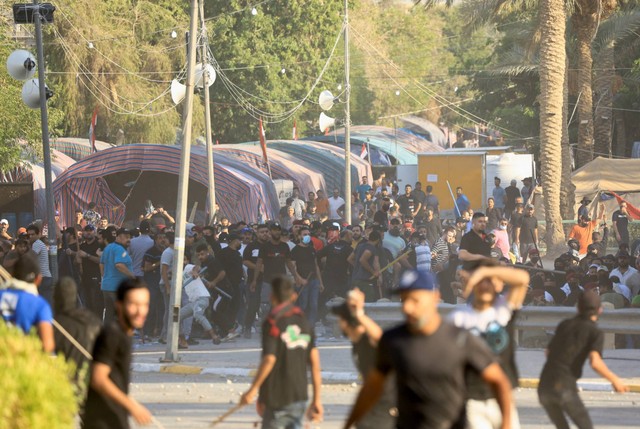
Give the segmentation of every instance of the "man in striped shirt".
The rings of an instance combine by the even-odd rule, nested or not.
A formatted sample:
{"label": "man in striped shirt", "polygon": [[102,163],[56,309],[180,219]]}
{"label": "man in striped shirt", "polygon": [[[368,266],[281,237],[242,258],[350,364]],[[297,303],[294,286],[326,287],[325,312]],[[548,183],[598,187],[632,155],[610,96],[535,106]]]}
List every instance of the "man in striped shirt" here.
{"label": "man in striped shirt", "polygon": [[49,263],[48,247],[41,239],[41,233],[40,229],[37,225],[33,224],[27,227],[27,232],[33,253],[35,253],[38,263],[42,280],[39,286],[39,293],[47,302],[51,307],[53,294],[53,282],[50,270]]}
{"label": "man in striped shirt", "polygon": [[432,248],[432,271],[436,273],[441,271],[445,268],[445,264],[449,261],[450,252],[449,247],[454,243],[456,235],[456,229],[448,225],[444,230],[444,231],[441,237],[437,239]]}

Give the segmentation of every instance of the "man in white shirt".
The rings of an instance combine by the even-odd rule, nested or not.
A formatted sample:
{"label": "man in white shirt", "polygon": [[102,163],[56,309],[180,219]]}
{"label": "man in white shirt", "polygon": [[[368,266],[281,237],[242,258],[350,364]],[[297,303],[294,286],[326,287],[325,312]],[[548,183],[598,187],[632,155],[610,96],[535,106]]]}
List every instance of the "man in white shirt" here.
{"label": "man in white shirt", "polygon": [[333,194],[332,198],[329,198],[329,220],[336,221],[342,221],[344,216],[343,215],[345,200],[339,196],[339,191],[338,187],[333,189]]}
{"label": "man in white shirt", "polygon": [[41,240],[40,228],[37,225],[33,224],[27,227],[27,232],[32,251],[35,253],[39,266],[42,279],[39,285],[39,293],[47,302],[51,307],[53,296],[53,284],[52,275],[50,271],[48,249],[47,245]]}
{"label": "man in white shirt", "polygon": [[618,262],[618,267],[612,270],[609,276],[611,278],[615,276],[619,278],[621,284],[627,285],[628,281],[634,274],[638,272],[636,269],[630,266],[630,258],[628,254],[624,253],[620,253],[617,258]]}
{"label": "man in white shirt", "polygon": [[[204,312],[209,305],[211,296],[208,290],[200,278],[198,271],[194,264],[187,264],[184,269],[183,281],[184,285],[184,290],[188,298],[188,302],[180,309],[179,317],[181,326],[184,319],[192,316],[211,337],[213,344],[220,344],[221,340],[204,314]],[[185,336],[181,333],[179,337],[179,349],[185,349],[189,347]]]}

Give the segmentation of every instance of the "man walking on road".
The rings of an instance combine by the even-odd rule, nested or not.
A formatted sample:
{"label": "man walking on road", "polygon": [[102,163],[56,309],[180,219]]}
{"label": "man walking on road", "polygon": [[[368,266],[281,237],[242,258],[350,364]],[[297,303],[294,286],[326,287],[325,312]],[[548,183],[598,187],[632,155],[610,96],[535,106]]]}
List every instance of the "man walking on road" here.
{"label": "man walking on road", "polygon": [[510,428],[512,403],[511,386],[507,377],[494,359],[492,353],[483,341],[464,330],[443,322],[436,308],[441,297],[428,272],[408,271],[403,275],[398,290],[401,296],[403,313],[406,319],[405,323],[384,333],[379,343],[375,367],[367,377],[345,426],[349,428],[360,420],[378,400],[383,390],[387,377],[393,372],[396,376],[398,395],[398,414],[397,429],[445,429],[460,427],[465,401],[465,370],[470,368],[478,372],[482,380],[493,388],[503,417],[502,429]]}
{"label": "man walking on road", "polygon": [[577,381],[581,376],[584,363],[588,357],[592,369],[612,383],[616,392],[628,392],[629,388],[609,369],[602,359],[604,336],[603,332],[597,327],[596,323],[602,311],[600,297],[594,292],[585,292],[579,297],[577,305],[578,313],[575,317],[565,320],[557,327],[556,332],[546,351],[548,358],[541,375],[538,390],[539,399],[556,428],[561,429],[570,429],[565,414],[569,416],[579,429],[592,429],[593,425],[587,411],[578,394]]}
{"label": "man walking on road", "polygon": [[315,345],[315,335],[301,310],[293,304],[296,298],[291,280],[282,276],[276,276],[271,285],[271,299],[272,309],[263,324],[262,333],[262,359],[251,387],[241,396],[240,405],[246,405],[252,402],[259,391],[258,412],[263,418],[262,429],[277,429],[284,428],[297,429],[302,428],[302,423],[308,398],[307,387],[307,368],[311,369],[313,392],[312,399],[306,413],[308,418],[313,421],[322,421],[323,409],[320,400],[320,390],[321,382],[319,353]]}
{"label": "man walking on road", "polygon": [[113,323],[106,324],[96,340],[93,351],[93,362],[89,389],[82,422],[83,429],[129,429],[128,417],[129,413],[139,425],[151,424],[152,418],[150,411],[128,395],[130,376],[132,337],[134,330],[143,328],[149,308],[149,292],[145,284],[134,278],[122,282],[117,289],[115,303],[117,318]]}

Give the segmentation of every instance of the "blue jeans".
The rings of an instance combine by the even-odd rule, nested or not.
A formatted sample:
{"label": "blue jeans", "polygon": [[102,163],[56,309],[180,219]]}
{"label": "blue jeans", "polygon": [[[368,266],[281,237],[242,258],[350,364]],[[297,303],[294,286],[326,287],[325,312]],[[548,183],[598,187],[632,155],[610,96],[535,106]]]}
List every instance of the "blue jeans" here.
{"label": "blue jeans", "polygon": [[306,285],[299,290],[299,294],[297,302],[299,306],[306,314],[312,329],[315,325],[318,309],[319,287],[320,283],[318,279],[313,279],[308,281]]}
{"label": "blue jeans", "polygon": [[302,429],[302,424],[306,406],[306,401],[299,401],[288,405],[280,409],[275,410],[268,407],[265,409],[262,422],[262,429]]}

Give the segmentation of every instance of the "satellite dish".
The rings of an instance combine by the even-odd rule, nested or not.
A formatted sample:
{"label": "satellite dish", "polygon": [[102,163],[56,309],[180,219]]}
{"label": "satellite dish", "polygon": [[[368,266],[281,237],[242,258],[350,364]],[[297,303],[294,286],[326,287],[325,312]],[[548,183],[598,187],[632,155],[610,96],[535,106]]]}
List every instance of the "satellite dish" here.
{"label": "satellite dish", "polygon": [[322,110],[328,110],[332,108],[334,104],[335,100],[335,99],[332,93],[328,90],[325,90],[320,93],[319,97],[318,102]]}
{"label": "satellite dish", "polygon": [[327,130],[335,125],[335,119],[330,117],[326,115],[322,112],[320,115],[319,120],[319,125],[320,131],[324,133]]}
{"label": "satellite dish", "polygon": [[[23,86],[22,93],[22,100],[29,108],[36,109],[40,107],[39,79],[32,79],[25,82]],[[53,92],[45,85],[46,95],[47,100],[53,96]]]}
{"label": "satellite dish", "polygon": [[[201,63],[196,65],[195,72],[195,87],[202,89],[204,85],[203,84],[204,81],[203,76],[203,68]],[[215,81],[216,77],[216,73],[214,67],[210,64],[206,64],[205,69],[208,74],[207,77],[207,87],[210,87]]]}
{"label": "satellite dish", "polygon": [[15,79],[23,81],[30,79],[34,76],[36,65],[35,57],[29,52],[25,50],[16,50],[9,55],[6,64],[8,73]]}
{"label": "satellite dish", "polygon": [[186,86],[180,83],[175,79],[171,82],[171,96],[172,100],[175,105],[179,104],[184,98],[186,94]]}

